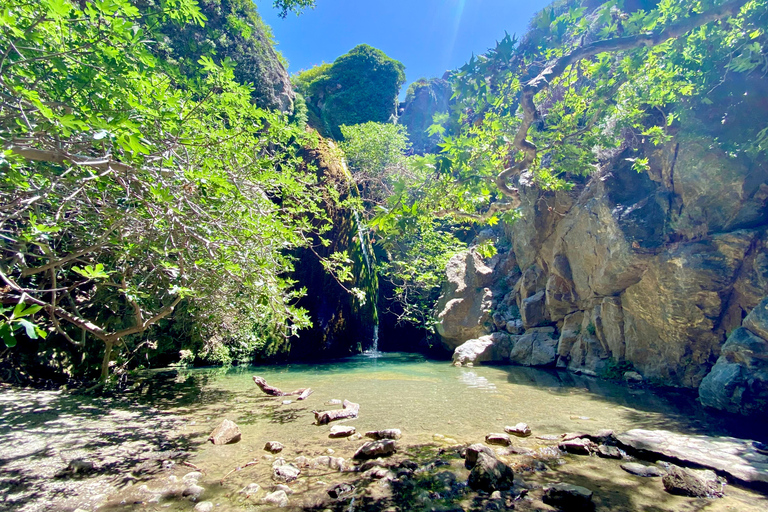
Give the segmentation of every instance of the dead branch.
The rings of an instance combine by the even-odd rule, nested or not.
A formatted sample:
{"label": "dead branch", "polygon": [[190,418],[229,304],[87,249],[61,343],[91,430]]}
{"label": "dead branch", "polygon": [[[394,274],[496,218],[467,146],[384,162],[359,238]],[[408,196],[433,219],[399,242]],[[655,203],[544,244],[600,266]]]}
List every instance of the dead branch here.
{"label": "dead branch", "polygon": [[305,399],[314,392],[311,388],[300,388],[291,392],[284,392],[278,388],[268,385],[265,379],[259,376],[254,376],[253,379],[255,384],[267,395],[278,397],[299,395],[297,400],[303,400]]}
{"label": "dead branch", "polygon": [[317,425],[324,425],[337,420],[353,418],[357,418],[359,411],[359,404],[353,403],[347,400],[343,400],[343,409],[326,411],[311,411],[314,413]]}

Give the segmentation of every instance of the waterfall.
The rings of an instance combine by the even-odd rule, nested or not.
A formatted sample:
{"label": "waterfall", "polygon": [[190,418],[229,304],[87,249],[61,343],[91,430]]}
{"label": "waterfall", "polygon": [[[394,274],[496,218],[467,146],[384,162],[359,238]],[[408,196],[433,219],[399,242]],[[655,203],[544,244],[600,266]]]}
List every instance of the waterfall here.
{"label": "waterfall", "polygon": [[[360,243],[361,249],[370,279],[373,280],[373,274],[374,270],[371,264],[371,258],[368,251],[368,238],[361,222],[357,210],[354,211],[354,216],[356,223],[358,236]],[[373,336],[371,348],[363,352],[372,357],[377,357],[381,354],[378,350],[379,327],[378,322],[377,297],[371,297],[372,304],[375,321],[373,328]]]}

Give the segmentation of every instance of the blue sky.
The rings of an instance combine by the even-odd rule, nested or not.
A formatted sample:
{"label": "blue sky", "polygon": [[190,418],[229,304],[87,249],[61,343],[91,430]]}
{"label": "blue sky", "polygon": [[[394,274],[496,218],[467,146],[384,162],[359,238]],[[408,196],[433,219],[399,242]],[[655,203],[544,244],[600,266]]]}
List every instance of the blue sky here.
{"label": "blue sky", "polygon": [[262,18],[272,27],[279,49],[288,60],[291,74],[324,62],[331,62],[358,44],[365,43],[380,49],[406,66],[407,85],[422,77],[440,77],[447,69],[455,69],[470,59],[472,53],[483,53],[504,36],[504,32],[523,34],[533,14],[549,4],[551,0],[318,0],[317,7],[297,17],[291,13],[284,21],[278,17],[271,0],[255,0]]}

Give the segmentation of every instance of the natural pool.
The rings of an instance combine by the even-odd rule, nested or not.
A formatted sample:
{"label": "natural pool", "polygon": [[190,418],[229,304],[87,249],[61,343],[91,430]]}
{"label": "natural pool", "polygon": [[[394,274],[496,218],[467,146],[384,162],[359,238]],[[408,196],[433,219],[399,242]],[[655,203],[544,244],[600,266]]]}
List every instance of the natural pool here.
{"label": "natural pool", "polygon": [[[26,442],[44,446],[54,457],[58,443],[66,442],[55,477],[66,482],[66,461],[75,457],[96,459],[97,466],[120,460],[120,451],[99,455],[99,450],[109,450],[110,439],[128,441],[125,454],[142,461],[141,453],[185,449],[187,462],[205,471],[200,483],[206,490],[201,499],[212,501],[217,511],[266,509],[257,500],[238,493],[250,483],[258,483],[266,492],[272,489],[270,456],[263,449],[267,441],[278,441],[286,447],[279,455],[290,462],[300,455],[309,458],[330,454],[348,460],[364,440],[328,439],[329,425],[315,426],[312,411],[339,408],[326,402],[346,399],[360,404],[360,418],[338,422],[356,427],[358,432],[391,428],[403,430],[397,460],[410,459],[426,465],[439,461],[461,481],[468,475],[452,445],[482,442],[487,434],[522,421],[531,426],[533,437],[515,440],[515,446],[537,450],[553,445],[534,436],[611,429],[619,432],[635,428],[665,429],[687,434],[731,435],[766,441],[766,432],[757,422],[737,421],[707,415],[685,394],[660,394],[647,389],[628,388],[598,379],[559,372],[509,366],[462,368],[410,354],[383,354],[379,357],[361,356],[338,361],[309,364],[154,372],[135,392],[109,402],[70,395],[56,395],[55,401],[68,407],[46,406],[41,412],[32,406],[19,411],[23,398],[11,399],[12,390],[1,391],[4,420],[42,413],[37,423],[29,420]],[[548,470],[518,473],[530,484],[565,481],[593,489],[598,510],[768,510],[768,500],[760,494],[728,485],[726,499],[697,500],[666,495],[658,479],[642,479],[623,472],[615,462],[593,457],[566,456],[548,460]],[[59,491],[58,496],[40,494],[39,500],[61,500],[49,510],[75,509],[126,510],[192,510],[193,504],[184,498],[167,496],[169,478],[181,478],[193,469],[180,463],[163,469],[161,457],[149,457],[140,470],[116,465],[110,476],[77,477],[82,487],[60,485],[74,495],[84,488],[91,498],[78,500]],[[289,485],[294,491],[289,506],[321,510],[376,510],[376,497],[387,493],[360,482],[360,474],[336,472],[326,468],[305,468],[300,479]],[[400,509],[484,509],[488,504],[473,494],[447,501],[432,489],[425,495],[415,491],[408,501],[388,501]],[[261,375],[270,384],[286,391],[310,386],[316,391],[305,401],[265,396],[252,382],[253,375]],[[205,440],[223,418],[236,422],[242,431],[241,442],[215,447]],[[339,502],[329,501],[325,488],[336,483],[355,481],[359,492]],[[0,427],[0,442],[25,442],[15,429]],[[9,448],[0,449],[0,489],[14,463],[3,463]],[[44,510],[32,495],[24,504],[12,500],[13,510]],[[538,501],[514,503],[517,510],[550,510]],[[50,427],[65,437],[40,439]],[[90,478],[102,478],[102,488],[88,489]],[[520,456],[509,456],[508,462],[526,467]],[[259,463],[227,475],[251,461]],[[96,420],[103,423],[97,430],[89,428]],[[104,414],[91,418],[100,407]]]}

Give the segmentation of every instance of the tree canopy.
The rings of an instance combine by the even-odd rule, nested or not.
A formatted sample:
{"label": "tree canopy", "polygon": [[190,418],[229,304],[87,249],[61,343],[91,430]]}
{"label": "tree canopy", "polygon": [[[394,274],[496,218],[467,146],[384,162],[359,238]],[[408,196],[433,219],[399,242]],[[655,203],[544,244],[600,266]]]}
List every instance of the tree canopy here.
{"label": "tree canopy", "polygon": [[205,17],[193,0],[171,0],[140,10],[127,0],[102,0],[83,4],[66,0],[46,0],[30,3],[4,1],[0,10],[0,139],[3,148],[0,157],[0,302],[0,334],[8,347],[16,344],[22,331],[31,339],[53,334],[86,349],[94,338],[103,342],[102,379],[116,354],[144,342],[137,336],[170,315],[182,300],[208,338],[221,331],[254,332],[258,325],[281,337],[309,323],[305,313],[292,305],[300,291],[292,291],[287,274],[293,266],[287,250],[305,245],[308,235],[322,229],[323,208],[314,176],[302,170],[296,150],[313,141],[302,129],[289,125],[283,115],[258,108],[251,102],[252,87],[236,82],[233,61],[225,57],[218,63],[208,56],[200,56],[196,73],[180,73],[177,67],[156,57],[151,47],[164,23],[205,24]]}

